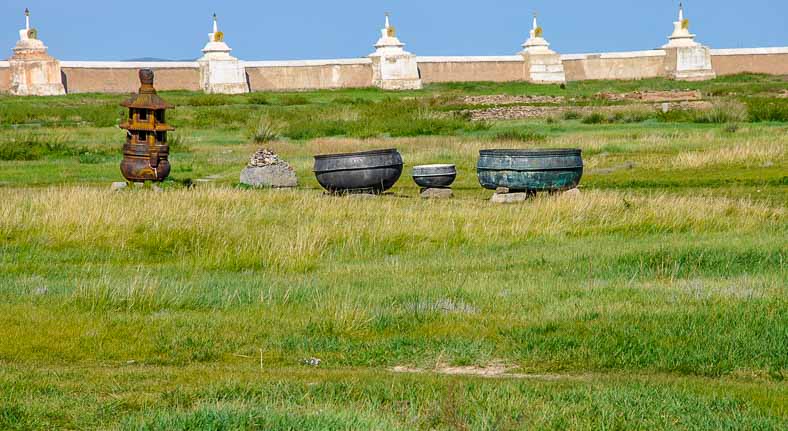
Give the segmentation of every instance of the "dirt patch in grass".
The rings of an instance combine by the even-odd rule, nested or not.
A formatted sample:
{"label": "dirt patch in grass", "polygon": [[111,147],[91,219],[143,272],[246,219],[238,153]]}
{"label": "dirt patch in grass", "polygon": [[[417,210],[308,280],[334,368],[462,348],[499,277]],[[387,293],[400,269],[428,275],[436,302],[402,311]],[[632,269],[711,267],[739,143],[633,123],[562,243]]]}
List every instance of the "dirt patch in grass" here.
{"label": "dirt patch in grass", "polygon": [[557,104],[564,103],[565,98],[561,96],[520,95],[484,95],[482,96],[467,96],[461,99],[464,104],[471,105],[508,105],[526,103],[548,103]]}
{"label": "dirt patch in grass", "polygon": [[396,366],[390,369],[391,372],[398,373],[408,373],[413,374],[430,373],[451,376],[471,376],[487,378],[531,379],[540,380],[584,380],[589,378],[589,375],[548,374],[519,373],[515,372],[519,367],[515,365],[511,365],[500,361],[495,361],[483,366],[476,365],[468,366],[450,366],[446,364],[438,363],[434,369],[429,369],[407,366]]}
{"label": "dirt patch in grass", "polygon": [[[525,119],[558,117],[567,112],[573,112],[580,116],[593,113],[602,114],[608,114],[625,113],[633,111],[651,111],[656,112],[664,110],[663,103],[643,103],[617,106],[596,107],[592,106],[508,106],[469,110],[464,112],[472,121],[480,121],[518,120]],[[704,101],[683,101],[679,102],[667,102],[667,111],[688,111],[692,110],[705,111],[712,109],[714,105],[710,102]]]}
{"label": "dirt patch in grass", "polygon": [[602,92],[596,94],[596,98],[611,101],[631,101],[654,102],[688,101],[701,100],[703,94],[698,90],[672,90],[668,91],[638,91],[626,93],[618,93]]}

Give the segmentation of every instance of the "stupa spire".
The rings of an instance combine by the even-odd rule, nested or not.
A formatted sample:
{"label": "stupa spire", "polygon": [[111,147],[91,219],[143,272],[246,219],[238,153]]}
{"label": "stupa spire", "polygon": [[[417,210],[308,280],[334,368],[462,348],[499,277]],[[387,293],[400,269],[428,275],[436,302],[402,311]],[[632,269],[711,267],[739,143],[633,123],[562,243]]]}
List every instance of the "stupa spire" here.
{"label": "stupa spire", "polygon": [[217,14],[215,13],[213,13],[213,32],[214,34],[218,32],[218,25]]}
{"label": "stupa spire", "polygon": [[390,27],[390,14],[391,13],[387,12],[385,14],[385,29],[391,28]]}
{"label": "stupa spire", "polygon": [[533,20],[532,29],[535,30],[538,28],[537,17],[537,12],[534,12],[533,15]]}
{"label": "stupa spire", "polygon": [[683,2],[680,2],[679,5],[679,10],[678,21],[681,22],[684,20],[684,13],[683,6]]}
{"label": "stupa spire", "polygon": [[30,12],[28,8],[25,9],[26,25],[26,30],[29,30],[30,28]]}

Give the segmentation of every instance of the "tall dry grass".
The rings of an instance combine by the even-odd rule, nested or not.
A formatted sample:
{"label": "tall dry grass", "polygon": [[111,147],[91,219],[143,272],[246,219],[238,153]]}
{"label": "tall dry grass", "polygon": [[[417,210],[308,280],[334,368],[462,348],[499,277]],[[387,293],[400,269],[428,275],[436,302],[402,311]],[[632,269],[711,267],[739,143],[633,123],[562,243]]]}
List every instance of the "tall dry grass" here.
{"label": "tall dry grass", "polygon": [[701,168],[707,166],[730,164],[742,164],[748,166],[760,166],[767,164],[784,163],[788,146],[788,142],[776,142],[772,139],[761,139],[749,140],[729,146],[725,146],[717,148],[710,148],[700,151],[681,152],[672,159],[671,164],[673,168]]}
{"label": "tall dry grass", "polygon": [[119,193],[80,187],[39,190],[0,190],[0,236],[24,242],[45,241],[48,247],[74,247],[105,251],[110,254],[140,256],[142,260],[157,256],[176,256],[191,264],[223,269],[257,268],[280,272],[306,273],[329,255],[347,257],[376,255],[392,247],[416,253],[426,253],[445,246],[482,246],[492,243],[504,244],[529,238],[566,235],[583,236],[605,233],[624,233],[746,231],[785,224],[786,210],[753,201],[702,197],[679,197],[660,194],[647,197],[607,191],[588,191],[575,198],[545,196],[519,206],[492,207],[487,201],[473,199],[439,203],[385,196],[372,200],[324,196],[318,191],[287,191],[259,192],[220,188],[169,191],[162,193],[142,191]]}

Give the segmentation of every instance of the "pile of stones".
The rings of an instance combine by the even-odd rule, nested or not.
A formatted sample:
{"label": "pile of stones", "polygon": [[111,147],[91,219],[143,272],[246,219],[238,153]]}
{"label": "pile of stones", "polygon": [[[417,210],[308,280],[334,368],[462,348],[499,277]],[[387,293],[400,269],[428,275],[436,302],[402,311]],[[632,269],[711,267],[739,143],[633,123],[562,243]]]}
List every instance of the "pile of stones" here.
{"label": "pile of stones", "polygon": [[262,148],[257,151],[250,157],[250,161],[247,166],[250,167],[263,167],[277,164],[282,163],[286,163],[281,160],[277,154],[270,150]]}
{"label": "pile of stones", "polygon": [[296,174],[292,167],[271,150],[262,148],[257,151],[252,155],[246,168],[241,172],[240,179],[240,183],[254,187],[263,187],[286,188],[297,187],[298,183]]}

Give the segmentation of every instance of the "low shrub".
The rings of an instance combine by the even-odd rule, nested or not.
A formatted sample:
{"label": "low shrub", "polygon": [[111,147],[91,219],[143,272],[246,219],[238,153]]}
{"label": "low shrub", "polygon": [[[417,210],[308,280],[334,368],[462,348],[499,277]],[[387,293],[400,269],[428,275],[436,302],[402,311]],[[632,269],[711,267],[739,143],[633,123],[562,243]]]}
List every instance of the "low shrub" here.
{"label": "low shrub", "polygon": [[498,141],[514,141],[525,142],[542,141],[546,139],[545,135],[526,129],[514,129],[512,130],[508,130],[496,133],[493,137],[493,140]]}
{"label": "low shrub", "polygon": [[775,121],[782,122],[788,122],[788,99],[768,98],[752,98],[745,101],[749,122]]}
{"label": "low shrub", "polygon": [[250,137],[252,141],[258,144],[273,141],[279,139],[281,133],[282,125],[278,122],[267,115],[261,115],[253,125],[250,130]]}
{"label": "low shrub", "polygon": [[195,106],[222,106],[227,104],[226,98],[222,96],[214,94],[200,94],[187,99],[186,105]]}
{"label": "low shrub", "polygon": [[581,121],[584,124],[600,124],[606,122],[606,117],[601,113],[597,112],[593,112],[593,113],[583,117]]}
{"label": "low shrub", "polygon": [[579,112],[575,111],[565,111],[563,115],[563,119],[566,120],[576,120],[581,118],[581,116]]}
{"label": "low shrub", "polygon": [[186,152],[190,150],[188,143],[188,138],[184,134],[178,133],[170,133],[167,138],[167,143],[169,146],[171,151],[176,152]]}
{"label": "low shrub", "polygon": [[374,103],[372,101],[365,99],[357,97],[356,98],[344,96],[334,98],[331,102],[332,104],[349,105],[362,105]]}
{"label": "low shrub", "polygon": [[708,110],[689,111],[693,113],[693,122],[698,123],[723,124],[727,123],[745,121],[748,119],[746,106],[740,103],[733,101],[723,101],[714,103],[712,108]]}
{"label": "low shrub", "polygon": [[279,98],[279,103],[284,106],[289,106],[308,105],[310,102],[308,98],[304,96],[300,95],[286,95]]}
{"label": "low shrub", "polygon": [[0,124],[4,125],[25,124],[39,124],[55,126],[72,125],[86,125],[96,127],[111,127],[117,125],[126,111],[115,103],[68,104],[59,101],[44,105],[32,104],[22,104],[0,103]]}
{"label": "low shrub", "polygon": [[98,151],[85,150],[78,155],[78,162],[81,164],[99,164],[107,161],[108,157],[104,152]]}
{"label": "low shrub", "polygon": [[248,100],[249,104],[258,105],[268,105],[270,104],[270,100],[269,100],[267,95],[260,93],[253,93],[248,96],[247,100]]}
{"label": "low shrub", "polygon": [[19,133],[21,134],[10,135],[8,138],[0,140],[0,160],[9,161],[21,161],[38,160],[46,156],[53,155],[72,155],[80,153],[67,144],[67,138],[59,134],[45,134]]}
{"label": "low shrub", "polygon": [[80,163],[87,164],[95,164],[103,162],[114,154],[115,149],[93,149],[74,145],[69,136],[59,133],[31,133],[18,132],[4,135],[0,139],[0,160],[7,161],[27,161],[38,160],[48,157],[62,157],[77,156]]}
{"label": "low shrub", "polygon": [[[170,121],[178,127],[182,127],[187,126],[196,128],[211,129],[238,129],[242,128],[248,124],[250,116],[254,111],[253,107],[228,106],[221,108],[211,107],[194,110],[194,117],[189,119],[185,118],[180,119],[180,122]],[[182,111],[176,111],[176,114],[183,115]]]}
{"label": "low shrub", "polygon": [[748,120],[748,116],[746,106],[740,103],[733,101],[719,101],[714,103],[710,109],[705,110],[687,109],[688,110],[676,109],[666,112],[658,111],[657,118],[663,122],[678,122],[708,124],[722,124],[744,122]]}

